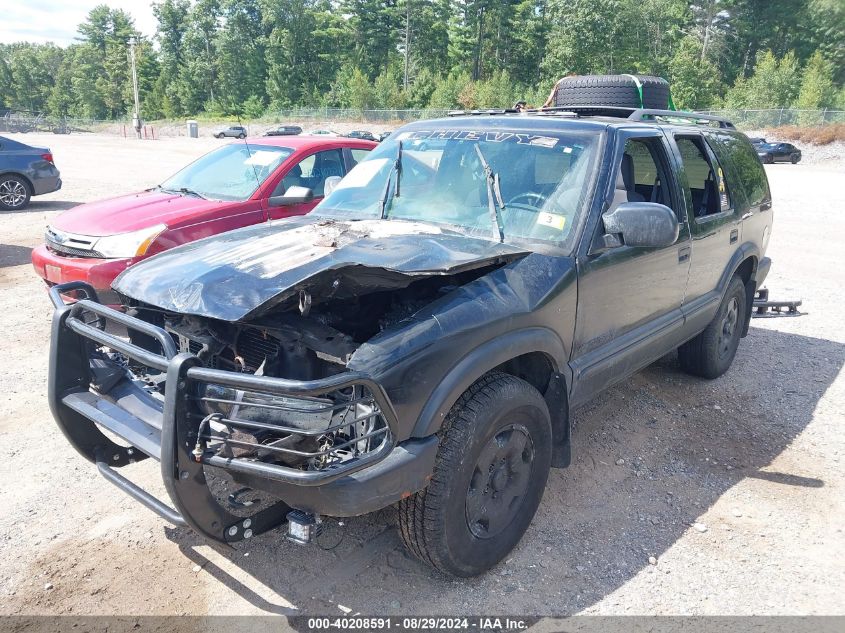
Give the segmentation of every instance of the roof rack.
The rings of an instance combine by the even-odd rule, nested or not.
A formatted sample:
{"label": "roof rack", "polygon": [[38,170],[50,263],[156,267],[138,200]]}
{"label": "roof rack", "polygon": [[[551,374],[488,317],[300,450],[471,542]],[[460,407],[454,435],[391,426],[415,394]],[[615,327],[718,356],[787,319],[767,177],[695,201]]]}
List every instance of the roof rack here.
{"label": "roof rack", "polygon": [[718,127],[725,129],[735,129],[734,124],[726,118],[692,112],[668,110],[606,106],[560,106],[538,109],[531,109],[519,110],[511,108],[501,109],[471,110],[458,110],[449,112],[447,116],[512,115],[542,115],[575,117],[604,116],[621,118],[636,122],[647,122],[659,119],[680,119],[688,121],[693,124],[710,123],[719,123]]}
{"label": "roof rack", "polygon": [[630,114],[627,118],[632,121],[645,121],[654,120],[658,118],[670,118],[691,120],[693,123],[706,122],[717,122],[720,128],[731,129],[735,129],[734,124],[726,118],[692,112],[655,109],[637,109]]}

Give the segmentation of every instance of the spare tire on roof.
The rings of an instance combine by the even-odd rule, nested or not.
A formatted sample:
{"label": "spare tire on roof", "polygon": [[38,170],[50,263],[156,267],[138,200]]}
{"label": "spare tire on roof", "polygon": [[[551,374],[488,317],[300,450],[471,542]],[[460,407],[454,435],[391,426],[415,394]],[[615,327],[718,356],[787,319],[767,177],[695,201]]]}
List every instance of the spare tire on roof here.
{"label": "spare tire on roof", "polygon": [[[552,106],[557,107],[608,107],[668,109],[670,100],[670,87],[666,80],[656,76],[608,75],[582,75],[565,77],[556,84]],[[642,102],[640,96],[640,86],[642,91]]]}

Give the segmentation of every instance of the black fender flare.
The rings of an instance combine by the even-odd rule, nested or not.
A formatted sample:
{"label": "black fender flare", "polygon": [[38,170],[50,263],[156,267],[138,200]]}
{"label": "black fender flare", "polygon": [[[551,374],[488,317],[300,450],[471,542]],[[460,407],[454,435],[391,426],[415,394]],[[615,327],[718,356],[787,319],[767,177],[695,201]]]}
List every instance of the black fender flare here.
{"label": "black fender flare", "polygon": [[[472,350],[458,361],[443,378],[429,396],[414,426],[412,437],[428,437],[439,430],[448,412],[463,393],[479,378],[496,367],[516,357],[530,353],[542,353],[550,360],[552,367],[552,381],[547,391],[565,396],[568,392],[568,384],[564,384],[562,389],[554,387],[557,381],[568,383],[567,376],[563,373],[568,367],[568,353],[563,342],[555,332],[545,327],[532,327],[512,331],[484,343]],[[566,428],[565,437],[568,444],[569,434]],[[569,417],[567,411],[565,417],[567,424]]]}

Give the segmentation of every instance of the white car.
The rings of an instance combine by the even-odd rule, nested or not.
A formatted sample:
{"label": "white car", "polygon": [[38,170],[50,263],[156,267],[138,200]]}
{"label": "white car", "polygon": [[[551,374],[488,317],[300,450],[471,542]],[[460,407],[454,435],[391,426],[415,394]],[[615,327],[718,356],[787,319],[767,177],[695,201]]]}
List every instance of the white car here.
{"label": "white car", "polygon": [[313,129],[305,132],[306,135],[329,136],[339,136],[338,133],[331,130],[325,129]]}

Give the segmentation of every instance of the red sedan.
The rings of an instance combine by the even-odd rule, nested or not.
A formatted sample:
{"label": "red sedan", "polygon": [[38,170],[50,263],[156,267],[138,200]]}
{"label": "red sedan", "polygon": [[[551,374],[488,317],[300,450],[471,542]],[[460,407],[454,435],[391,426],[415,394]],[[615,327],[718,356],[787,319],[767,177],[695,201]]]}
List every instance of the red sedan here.
{"label": "red sedan", "polygon": [[46,233],[46,243],[32,251],[32,262],[37,273],[49,286],[72,281],[85,281],[96,289],[104,303],[118,303],[110,286],[115,277],[126,268],[143,259],[180,244],[261,222],[307,213],[322,199],[327,178],[343,176],[377,144],[360,139],[295,136],[291,137],[264,137],[231,143],[204,155],[155,188],[141,192],[81,205],[57,217]]}

